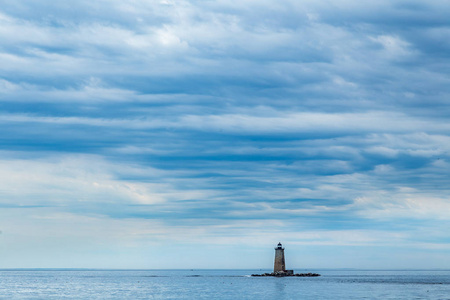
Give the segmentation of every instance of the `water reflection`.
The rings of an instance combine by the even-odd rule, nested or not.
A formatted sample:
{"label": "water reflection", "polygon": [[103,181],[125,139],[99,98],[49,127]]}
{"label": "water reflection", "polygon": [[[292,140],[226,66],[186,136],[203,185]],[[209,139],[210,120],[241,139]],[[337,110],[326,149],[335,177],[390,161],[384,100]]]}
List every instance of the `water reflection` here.
{"label": "water reflection", "polygon": [[286,284],[285,280],[282,279],[284,278],[274,278],[275,289],[277,293],[280,297],[280,299],[284,299],[284,297],[283,297],[286,293]]}

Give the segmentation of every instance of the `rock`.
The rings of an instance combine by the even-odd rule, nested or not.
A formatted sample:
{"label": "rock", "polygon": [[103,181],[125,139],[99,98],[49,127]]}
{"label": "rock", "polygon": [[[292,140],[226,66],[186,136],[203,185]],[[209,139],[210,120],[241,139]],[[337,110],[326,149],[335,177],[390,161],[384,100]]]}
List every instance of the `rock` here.
{"label": "rock", "polygon": [[253,274],[250,276],[257,277],[265,277],[269,276],[274,277],[317,277],[322,275],[315,273],[301,273],[295,274],[292,272],[287,272],[279,271],[281,272],[276,272],[260,274]]}

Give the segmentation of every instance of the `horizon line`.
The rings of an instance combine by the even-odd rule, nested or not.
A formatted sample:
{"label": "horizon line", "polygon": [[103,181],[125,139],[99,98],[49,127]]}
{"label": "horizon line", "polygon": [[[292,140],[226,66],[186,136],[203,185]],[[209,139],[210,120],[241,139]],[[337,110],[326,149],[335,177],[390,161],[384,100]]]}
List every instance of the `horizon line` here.
{"label": "horizon line", "polygon": [[[151,268],[69,268],[62,267],[50,268],[41,267],[37,268],[32,268],[25,267],[21,268],[0,268],[0,271],[40,271],[38,270],[47,271],[55,270],[66,271],[78,271],[76,270],[85,271],[210,271],[225,270],[229,271],[234,270],[238,271],[251,270],[270,270],[273,268],[171,268],[163,269],[157,268],[153,269]],[[324,271],[328,270],[333,271],[333,270],[352,271],[450,271],[450,268],[428,268],[430,269],[422,268],[392,268],[394,269],[382,268],[378,269],[372,268],[293,268],[295,272],[295,270],[320,270]]]}

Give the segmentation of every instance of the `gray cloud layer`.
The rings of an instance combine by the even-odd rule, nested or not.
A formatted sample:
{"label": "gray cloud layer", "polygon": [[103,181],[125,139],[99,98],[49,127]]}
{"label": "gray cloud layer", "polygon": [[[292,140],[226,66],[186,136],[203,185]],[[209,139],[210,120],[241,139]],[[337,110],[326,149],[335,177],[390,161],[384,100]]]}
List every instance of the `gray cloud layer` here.
{"label": "gray cloud layer", "polygon": [[[2,155],[2,207],[23,207],[34,217],[36,207],[47,207],[49,216],[55,212],[115,219],[157,220],[161,226],[184,226],[186,231],[201,228],[226,240],[242,234],[237,223],[266,221],[275,222],[274,238],[281,231],[290,232],[292,242],[302,243],[295,233],[305,231],[369,230],[356,235],[354,240],[343,233],[341,242],[326,234],[317,239],[317,243],[375,244],[380,242],[378,232],[406,234],[399,237],[402,244],[445,246],[450,236],[440,230],[449,224],[449,100],[450,7],[447,1],[373,1],[357,3],[353,1],[131,1],[41,1],[4,1],[0,2],[0,116]],[[246,223],[251,235],[260,236],[258,229]],[[208,226],[229,226],[224,232]]]}

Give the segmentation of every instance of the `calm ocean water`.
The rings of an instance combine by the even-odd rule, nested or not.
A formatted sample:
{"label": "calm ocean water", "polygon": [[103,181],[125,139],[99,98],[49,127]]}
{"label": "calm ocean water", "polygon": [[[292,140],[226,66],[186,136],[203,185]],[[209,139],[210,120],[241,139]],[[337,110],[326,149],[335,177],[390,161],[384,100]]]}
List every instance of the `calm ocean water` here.
{"label": "calm ocean water", "polygon": [[296,272],[318,272],[323,276],[312,278],[293,277],[283,278],[249,277],[253,273],[263,273],[271,270],[0,270],[0,299],[450,299],[450,271],[392,271],[332,270],[296,270]]}

